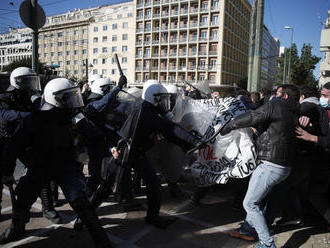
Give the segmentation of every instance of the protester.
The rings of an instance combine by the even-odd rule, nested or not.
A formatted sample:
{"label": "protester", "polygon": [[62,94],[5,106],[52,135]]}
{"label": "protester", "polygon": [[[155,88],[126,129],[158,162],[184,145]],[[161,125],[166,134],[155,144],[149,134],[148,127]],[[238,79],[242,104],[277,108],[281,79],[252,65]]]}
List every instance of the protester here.
{"label": "protester", "polygon": [[257,155],[260,162],[259,166],[253,171],[243,205],[247,213],[246,219],[240,228],[230,233],[231,236],[249,240],[255,240],[253,233],[253,227],[256,231],[260,241],[254,246],[255,248],[276,247],[273,237],[270,235],[268,227],[260,206],[261,202],[275,185],[286,179],[289,175],[295,159],[296,147],[295,129],[298,123],[299,111],[299,90],[293,85],[281,85],[282,92],[281,96],[277,99],[263,105],[257,109],[238,116],[226,125],[221,132],[222,135],[226,135],[232,130],[247,127],[257,127],[258,132],[257,145]]}

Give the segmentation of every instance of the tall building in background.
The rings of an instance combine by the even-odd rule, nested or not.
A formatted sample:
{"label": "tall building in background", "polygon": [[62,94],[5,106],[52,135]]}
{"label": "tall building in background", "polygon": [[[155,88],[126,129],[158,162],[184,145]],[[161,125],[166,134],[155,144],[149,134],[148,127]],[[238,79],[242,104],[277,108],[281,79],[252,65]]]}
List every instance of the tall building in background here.
{"label": "tall building in background", "polygon": [[262,51],[261,69],[260,82],[260,88],[263,88],[272,89],[275,82],[278,71],[279,70],[277,61],[279,56],[280,50],[280,43],[279,39],[275,38],[273,38],[268,29],[265,25],[263,30]]}
{"label": "tall building in background", "polygon": [[154,0],[136,0],[136,23],[135,74],[134,78],[136,83],[140,83],[149,79],[156,79],[162,81],[178,81],[185,80],[195,82],[208,80],[212,86],[227,84],[234,85],[247,76],[249,29],[251,6],[248,0]]}
{"label": "tall building in background", "polygon": [[88,39],[89,46],[89,62],[92,66],[90,69],[92,74],[99,74],[112,80],[117,81],[119,78],[119,72],[114,58],[114,54],[117,53],[123,72],[127,78],[129,83],[133,82],[134,78],[135,40],[135,5],[133,1],[124,3],[100,7],[97,11],[94,11],[94,22],[90,23],[89,30],[89,41]]}
{"label": "tall building in background", "polygon": [[328,16],[324,29],[323,28],[321,32],[320,51],[325,53],[322,60],[320,64],[320,74],[319,85],[322,87],[325,83],[330,82],[330,9],[328,12]]}
{"label": "tall building in background", "polygon": [[88,57],[88,37],[89,25],[93,20],[93,13],[94,9],[75,10],[62,14],[47,17],[46,23],[39,31],[39,46],[38,50],[39,56],[39,62],[48,65],[58,65],[59,76],[67,77],[68,78],[73,77],[77,79],[81,79],[85,77],[86,73],[85,67],[83,64]]}
{"label": "tall building in background", "polygon": [[0,71],[2,71],[3,67],[15,61],[28,58],[31,58],[32,54],[32,30],[28,28],[21,28],[17,29],[9,29],[9,32],[4,34],[0,34]]}

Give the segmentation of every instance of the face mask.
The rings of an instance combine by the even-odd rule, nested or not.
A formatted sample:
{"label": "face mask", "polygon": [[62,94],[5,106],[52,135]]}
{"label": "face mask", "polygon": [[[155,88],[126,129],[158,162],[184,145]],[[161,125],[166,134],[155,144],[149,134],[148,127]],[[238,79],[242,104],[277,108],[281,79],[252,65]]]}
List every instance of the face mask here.
{"label": "face mask", "polygon": [[321,107],[325,108],[330,107],[330,104],[328,102],[328,98],[323,97],[322,96],[319,100]]}

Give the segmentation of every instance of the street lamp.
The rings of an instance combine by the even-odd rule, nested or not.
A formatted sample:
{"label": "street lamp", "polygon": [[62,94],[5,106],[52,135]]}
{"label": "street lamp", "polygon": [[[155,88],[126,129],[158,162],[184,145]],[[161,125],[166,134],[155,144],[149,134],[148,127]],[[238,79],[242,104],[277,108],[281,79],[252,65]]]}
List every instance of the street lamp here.
{"label": "street lamp", "polygon": [[290,84],[290,75],[291,59],[292,49],[293,35],[294,29],[292,27],[288,26],[284,26],[285,29],[293,31],[291,33],[290,49],[289,59],[288,66],[288,84]]}

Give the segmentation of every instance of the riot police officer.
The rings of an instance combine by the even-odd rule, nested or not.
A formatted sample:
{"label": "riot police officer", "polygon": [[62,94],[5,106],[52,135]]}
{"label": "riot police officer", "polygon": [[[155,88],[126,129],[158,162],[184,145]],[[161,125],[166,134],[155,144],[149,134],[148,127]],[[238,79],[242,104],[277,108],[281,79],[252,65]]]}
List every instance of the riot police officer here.
{"label": "riot police officer", "polygon": [[12,225],[0,236],[0,243],[6,243],[17,239],[24,234],[26,217],[39,192],[43,185],[53,179],[61,188],[70,205],[82,220],[87,227],[92,237],[96,247],[110,247],[108,238],[86,196],[85,189],[85,180],[80,170],[75,166],[74,147],[73,136],[74,138],[72,119],[76,114],[76,110],[83,107],[83,100],[79,88],[75,86],[72,82],[64,78],[57,78],[50,81],[45,87],[40,110],[32,112],[29,116],[23,119],[23,123],[21,127],[13,136],[6,147],[6,151],[3,155],[2,160],[4,167],[4,173],[2,179],[4,183],[11,183],[13,170],[16,159],[28,147],[32,158],[26,175],[21,178],[16,188],[17,198],[12,218]]}

